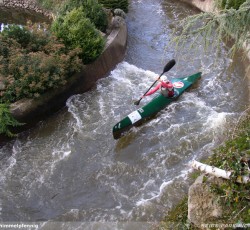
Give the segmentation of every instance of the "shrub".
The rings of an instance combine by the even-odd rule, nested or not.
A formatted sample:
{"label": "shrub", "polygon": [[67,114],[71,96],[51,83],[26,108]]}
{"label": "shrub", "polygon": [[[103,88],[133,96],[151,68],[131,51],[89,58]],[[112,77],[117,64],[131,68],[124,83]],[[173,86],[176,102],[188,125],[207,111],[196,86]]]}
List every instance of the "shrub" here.
{"label": "shrub", "polygon": [[219,2],[218,3],[220,8],[224,9],[228,9],[232,8],[235,9],[239,9],[240,6],[245,2],[247,1],[245,0],[219,0]]}
{"label": "shrub", "polygon": [[14,127],[22,125],[24,123],[21,123],[14,119],[10,112],[8,104],[0,104],[0,134],[4,134],[10,137],[16,136],[10,131],[10,127]]}
{"label": "shrub", "polygon": [[98,2],[102,4],[105,7],[109,9],[117,9],[117,8],[121,9],[125,12],[127,13],[128,11],[128,7],[129,5],[128,0],[98,0]]}
{"label": "shrub", "polygon": [[[24,34],[30,33],[31,39],[28,44],[23,45],[16,40],[15,39],[17,34],[14,34],[11,39],[7,36],[9,31],[0,34],[0,76],[5,86],[5,88],[0,91],[1,103],[12,102],[24,98],[34,98],[38,97],[47,90],[51,88],[55,88],[60,86],[66,84],[68,78],[74,73],[80,70],[82,63],[78,57],[79,53],[78,49],[67,50],[64,45],[53,36],[43,30],[39,30],[37,26],[33,26],[32,33],[25,28],[22,28]],[[22,35],[21,31],[17,30],[18,34]]]}
{"label": "shrub", "polygon": [[11,25],[7,27],[6,26],[2,32],[2,36],[6,38],[7,39],[11,39],[11,38],[21,45],[21,47],[27,50],[27,52],[31,52],[44,51],[44,47],[48,44],[51,37],[48,31],[47,25],[45,24],[35,25],[33,26],[29,21],[28,23],[28,27],[23,27],[16,25]]}
{"label": "shrub", "polygon": [[22,27],[15,25],[10,26],[4,27],[4,31],[3,29],[2,34],[5,37],[12,38],[18,42],[23,48],[26,48],[29,43],[30,43],[32,39],[32,35],[29,31],[24,28],[20,28]]}
{"label": "shrub", "polygon": [[97,29],[103,32],[105,32],[108,24],[107,16],[104,10],[101,5],[102,4],[99,4],[97,0],[67,0],[62,6],[62,8],[60,12],[61,15],[65,15],[69,12],[73,10],[74,8],[78,8],[82,7],[82,12],[87,19],[88,17],[93,24],[94,24]]}
{"label": "shrub", "polygon": [[87,64],[93,61],[100,55],[103,50],[104,46],[104,40],[100,33],[95,29],[93,25],[88,18],[86,18],[83,11],[83,7],[79,7],[81,8],[74,9],[68,13],[64,16],[60,16],[53,22],[52,26],[52,30],[58,38],[62,39],[65,45],[70,49],[80,48],[81,50],[80,57],[86,65]]}

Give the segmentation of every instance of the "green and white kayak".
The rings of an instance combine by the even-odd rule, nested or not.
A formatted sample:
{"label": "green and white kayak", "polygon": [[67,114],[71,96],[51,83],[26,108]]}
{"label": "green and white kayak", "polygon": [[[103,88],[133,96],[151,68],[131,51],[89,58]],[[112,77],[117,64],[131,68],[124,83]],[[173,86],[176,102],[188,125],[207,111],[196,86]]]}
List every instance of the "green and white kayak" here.
{"label": "green and white kayak", "polygon": [[159,94],[155,97],[146,105],[134,111],[128,115],[114,126],[113,129],[113,135],[114,139],[118,139],[125,134],[128,130],[134,126],[136,126],[140,125],[145,121],[151,118],[156,115],[156,114],[178,98],[181,94],[197,81],[201,76],[201,72],[182,78],[177,78],[171,79],[172,82],[174,86],[175,95],[173,97],[169,98],[170,97],[165,97],[161,94]]}

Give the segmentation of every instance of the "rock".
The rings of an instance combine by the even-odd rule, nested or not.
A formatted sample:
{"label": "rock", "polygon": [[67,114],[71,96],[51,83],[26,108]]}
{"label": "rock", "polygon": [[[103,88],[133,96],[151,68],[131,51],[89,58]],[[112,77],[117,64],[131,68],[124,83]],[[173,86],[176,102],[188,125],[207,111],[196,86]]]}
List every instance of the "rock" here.
{"label": "rock", "polygon": [[112,25],[112,29],[116,29],[120,27],[125,24],[125,22],[123,18],[119,16],[115,16],[114,18],[113,16]]}
{"label": "rock", "polygon": [[25,99],[22,99],[16,102],[11,104],[10,106],[10,110],[14,117],[21,117],[25,116],[26,113],[29,113],[30,110],[31,112],[34,106],[33,99],[29,99],[23,98]]}
{"label": "rock", "polygon": [[213,177],[210,177],[206,182],[203,182],[204,175],[201,175],[201,176],[197,178],[194,184],[189,188],[188,197],[188,218],[191,223],[200,228],[202,227],[202,224],[210,223],[216,218],[218,218],[222,216],[222,210],[223,210],[219,203],[219,198],[215,194],[210,191],[210,187],[209,184],[211,183],[216,184],[221,183],[221,179]]}
{"label": "rock", "polygon": [[114,11],[114,15],[117,16],[119,16],[123,18],[124,20],[126,18],[126,14],[123,10],[119,9],[115,9]]}
{"label": "rock", "polygon": [[186,2],[193,5],[194,6],[198,8],[204,12],[212,12],[217,11],[215,3],[217,1],[211,0],[180,0]]}

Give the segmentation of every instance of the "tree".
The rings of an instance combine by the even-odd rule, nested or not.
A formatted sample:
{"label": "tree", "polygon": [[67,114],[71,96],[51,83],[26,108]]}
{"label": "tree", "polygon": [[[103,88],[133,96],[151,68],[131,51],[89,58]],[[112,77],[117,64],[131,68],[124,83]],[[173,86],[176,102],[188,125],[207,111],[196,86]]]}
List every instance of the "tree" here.
{"label": "tree", "polygon": [[[228,4],[223,5],[225,8],[220,10],[219,13],[213,12],[204,12],[196,15],[190,16],[184,19],[180,22],[180,26],[183,28],[181,33],[177,36],[175,30],[174,35],[171,43],[175,43],[177,49],[181,48],[186,42],[186,40],[193,39],[193,43],[191,44],[191,48],[195,47],[201,40],[201,36],[206,50],[211,43],[211,37],[216,36],[212,41],[212,45],[216,47],[218,53],[220,51],[221,43],[233,38],[235,41],[229,51],[229,56],[233,57],[237,50],[241,49],[245,44],[250,44],[250,0],[246,0],[245,2],[238,7],[238,5],[235,7],[239,9],[228,8]],[[250,50],[249,45],[245,52],[249,52]],[[229,0],[226,1],[229,3]]]}

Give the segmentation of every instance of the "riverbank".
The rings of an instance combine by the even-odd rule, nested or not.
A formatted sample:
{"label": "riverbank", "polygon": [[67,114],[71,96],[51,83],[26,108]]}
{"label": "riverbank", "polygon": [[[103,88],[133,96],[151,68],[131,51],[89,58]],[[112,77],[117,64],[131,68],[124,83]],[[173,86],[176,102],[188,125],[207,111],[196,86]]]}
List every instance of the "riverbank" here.
{"label": "riverbank", "polygon": [[[202,173],[197,171],[192,172],[188,177],[195,179],[195,181],[189,188],[188,194],[167,214],[164,220],[160,224],[157,229],[169,229],[169,225],[176,229],[186,226],[186,229],[234,229],[238,227],[241,229],[247,229],[250,225],[250,218],[249,214],[250,208],[249,199],[250,183],[239,183],[243,176],[236,176],[239,175],[249,175],[249,170],[250,166],[249,157],[247,158],[247,152],[249,155],[250,147],[249,137],[250,127],[250,116],[246,115],[239,123],[233,132],[228,132],[224,144],[213,150],[213,154],[205,162],[206,165],[210,165],[221,169],[225,169],[232,172],[232,167],[235,173],[236,172],[230,180],[216,177],[209,174]],[[247,164],[247,160],[248,158],[248,167]]]}

